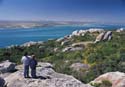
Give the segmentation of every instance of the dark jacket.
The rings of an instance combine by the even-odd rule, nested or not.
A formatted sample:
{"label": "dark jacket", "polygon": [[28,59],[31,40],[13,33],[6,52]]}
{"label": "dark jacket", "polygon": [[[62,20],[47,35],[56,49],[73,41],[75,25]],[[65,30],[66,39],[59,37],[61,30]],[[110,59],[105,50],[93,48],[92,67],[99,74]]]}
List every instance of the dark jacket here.
{"label": "dark jacket", "polygon": [[32,69],[36,68],[37,62],[35,59],[31,59],[30,64],[31,69]]}

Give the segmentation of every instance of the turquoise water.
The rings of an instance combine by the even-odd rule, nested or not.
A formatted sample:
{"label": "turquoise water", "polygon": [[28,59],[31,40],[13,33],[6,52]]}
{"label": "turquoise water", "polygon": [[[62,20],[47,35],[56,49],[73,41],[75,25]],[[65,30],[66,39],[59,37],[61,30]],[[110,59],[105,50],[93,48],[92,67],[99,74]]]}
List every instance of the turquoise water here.
{"label": "turquoise water", "polygon": [[115,29],[120,28],[125,26],[117,25],[101,25],[95,24],[91,25],[87,24],[85,25],[81,25],[83,26],[79,25],[79,26],[77,25],[62,26],[46,27],[37,28],[23,29],[24,28],[20,29],[22,28],[18,29],[0,29],[0,48],[6,47],[12,45],[18,45],[22,44],[26,42],[33,41],[45,41],[49,39],[54,39],[62,37],[66,35],[68,35],[72,33],[72,31],[77,30],[83,29],[96,28],[111,29]]}

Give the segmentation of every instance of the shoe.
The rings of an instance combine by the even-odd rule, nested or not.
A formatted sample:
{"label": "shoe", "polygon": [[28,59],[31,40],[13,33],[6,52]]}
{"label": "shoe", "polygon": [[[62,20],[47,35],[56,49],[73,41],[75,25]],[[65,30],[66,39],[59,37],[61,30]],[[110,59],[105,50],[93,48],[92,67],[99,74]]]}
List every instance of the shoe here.
{"label": "shoe", "polygon": [[26,78],[32,78],[30,77],[23,77]]}
{"label": "shoe", "polygon": [[28,76],[27,78],[32,78]]}
{"label": "shoe", "polygon": [[39,77],[36,76],[31,78],[36,79]]}

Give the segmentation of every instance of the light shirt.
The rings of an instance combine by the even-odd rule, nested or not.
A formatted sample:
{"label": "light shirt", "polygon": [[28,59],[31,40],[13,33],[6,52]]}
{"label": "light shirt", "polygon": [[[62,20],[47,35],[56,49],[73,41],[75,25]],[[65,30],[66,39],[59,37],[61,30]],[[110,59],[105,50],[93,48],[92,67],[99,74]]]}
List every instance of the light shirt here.
{"label": "light shirt", "polygon": [[24,65],[30,65],[31,58],[28,56],[23,56],[21,60],[21,61],[23,64]]}

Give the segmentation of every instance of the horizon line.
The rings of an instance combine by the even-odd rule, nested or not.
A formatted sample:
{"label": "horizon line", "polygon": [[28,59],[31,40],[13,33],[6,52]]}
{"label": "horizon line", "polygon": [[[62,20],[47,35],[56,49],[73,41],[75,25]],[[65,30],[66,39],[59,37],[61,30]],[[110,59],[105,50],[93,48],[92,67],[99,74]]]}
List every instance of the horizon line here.
{"label": "horizon line", "polygon": [[112,22],[108,21],[109,22],[105,21],[81,21],[75,20],[77,21],[71,20],[0,20],[0,22],[77,22],[81,23],[79,22],[84,23],[98,23],[102,24],[105,23],[118,24],[125,24],[125,22],[115,22],[117,21]]}

